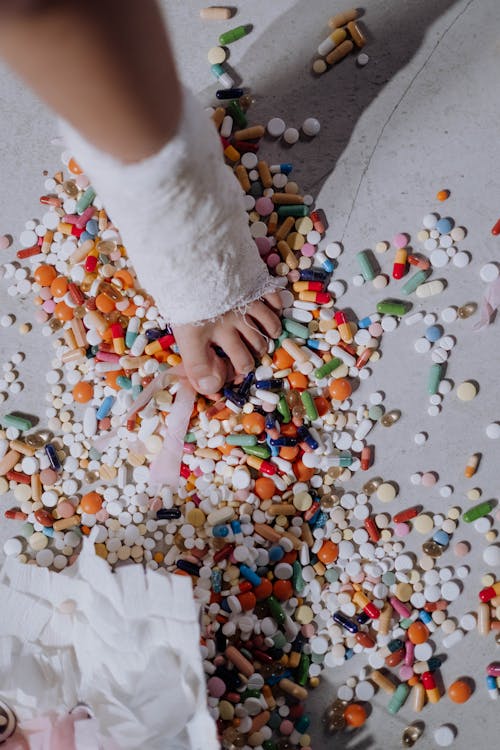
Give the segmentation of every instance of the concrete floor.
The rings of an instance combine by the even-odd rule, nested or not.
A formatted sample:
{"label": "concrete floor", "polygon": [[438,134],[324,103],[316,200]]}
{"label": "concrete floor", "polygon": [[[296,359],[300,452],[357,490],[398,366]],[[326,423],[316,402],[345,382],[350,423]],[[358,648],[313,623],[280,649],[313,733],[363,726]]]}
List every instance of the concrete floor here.
{"label": "concrete floor", "polygon": [[[485,287],[478,274],[483,263],[498,259],[499,241],[489,233],[500,214],[500,159],[498,77],[500,58],[498,0],[367,0],[363,22],[369,34],[369,65],[360,69],[352,56],[318,79],[308,73],[316,47],[328,34],[326,19],[345,6],[325,0],[239,3],[234,23],[207,23],[197,17],[203,2],[176,3],[172,0],[165,5],[181,75],[207,105],[213,104],[215,88],[205,57],[221,30],[242,23],[253,23],[253,33],[232,46],[229,65],[256,97],[250,121],[263,122],[276,115],[297,128],[307,116],[316,116],[323,123],[320,135],[310,143],[300,142],[290,149],[268,140],[261,149],[270,162],[293,161],[295,178],[326,212],[329,223],[327,240],[342,240],[346,249],[335,276],[350,283],[341,305],[352,308],[359,317],[371,312],[382,295],[369,286],[357,289],[349,281],[358,270],[354,253],[402,230],[416,236],[423,215],[432,210],[451,216],[469,231],[460,248],[469,251],[473,262],[463,271],[451,265],[433,275],[447,279],[445,293],[416,308],[430,312],[480,299]],[[457,340],[446,374],[456,384],[470,378],[480,383],[479,395],[472,403],[459,402],[453,392],[445,398],[442,414],[434,419],[427,415],[426,381],[430,355],[416,355],[412,343],[424,330],[401,325],[395,333],[384,336],[383,358],[373,369],[373,377],[361,385],[356,403],[363,403],[374,389],[385,391],[387,407],[401,408],[404,417],[392,429],[376,429],[376,474],[399,483],[399,507],[420,503],[432,511],[470,504],[464,493],[473,485],[482,488],[484,499],[498,497],[498,443],[485,438],[485,425],[500,418],[496,369],[499,323],[478,333],[472,330],[474,318],[444,326]],[[433,730],[442,723],[451,723],[459,730],[453,747],[464,750],[480,739],[485,744],[497,744],[498,713],[484,686],[485,665],[499,657],[493,636],[481,638],[473,632],[448,655],[442,669],[444,685],[464,674],[476,680],[476,691],[466,707],[456,706],[446,697],[417,716],[406,706],[393,718],[385,711],[386,696],[379,693],[373,700],[373,713],[363,730],[327,738],[321,731],[320,716],[347,676],[359,672],[364,660],[358,656],[341,669],[331,670],[310,700],[315,748],[374,750],[400,748],[402,729],[417,717],[425,723],[427,732],[415,747],[434,748]],[[49,144],[56,131],[51,116],[6,70],[0,69],[1,142],[0,232],[18,236],[27,219],[41,215],[38,198],[43,190],[43,169],[51,173],[59,168],[59,150]],[[38,415],[43,425],[45,383],[39,373],[50,366],[50,348],[36,330],[21,339],[16,326],[1,330],[0,347],[3,359],[22,349],[27,354],[20,371],[25,391],[4,405]],[[481,558],[485,538],[462,522],[452,541],[469,538],[473,550],[464,562],[472,569],[460,598],[449,607],[452,618],[475,609],[482,575],[488,572]],[[452,484],[455,494],[449,499],[410,483],[410,473],[429,470],[439,473],[439,485]],[[19,323],[32,319],[31,303],[7,297],[8,280],[0,285],[0,311],[13,313]],[[463,479],[463,469],[469,454],[482,452],[481,468],[472,481]],[[434,199],[437,189],[450,188],[452,197],[442,206]],[[416,448],[412,436],[419,431],[430,433],[425,446]],[[392,253],[378,257],[383,271],[391,272]],[[423,540],[411,534],[409,546],[417,551]],[[458,565],[451,549],[441,564]],[[1,253],[3,263],[13,259],[15,247]],[[437,653],[444,653],[440,635],[436,637]],[[383,512],[385,506],[375,500],[374,511]],[[390,286],[388,297],[398,292]]]}

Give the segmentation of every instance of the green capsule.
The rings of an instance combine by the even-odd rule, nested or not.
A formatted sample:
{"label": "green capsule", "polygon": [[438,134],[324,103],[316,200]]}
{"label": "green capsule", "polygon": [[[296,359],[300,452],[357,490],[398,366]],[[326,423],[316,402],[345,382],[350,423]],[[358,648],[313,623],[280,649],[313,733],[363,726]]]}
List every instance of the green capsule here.
{"label": "green capsule", "polygon": [[253,446],[242,446],[243,450],[246,454],[255,456],[260,458],[265,459],[269,458],[271,454],[270,450],[266,444],[257,444]]}
{"label": "green capsule", "polygon": [[313,398],[309,391],[306,390],[301,392],[300,396],[306,412],[307,417],[312,421],[318,419],[318,414],[316,406]]}
{"label": "green capsule", "polygon": [[493,504],[489,501],[485,501],[481,503],[474,506],[468,510],[463,513],[462,517],[463,521],[469,523],[489,514],[493,508]]}
{"label": "green capsule", "polygon": [[377,312],[383,314],[392,315],[400,317],[405,315],[408,310],[407,306],[404,302],[400,302],[396,300],[383,300],[377,304]]}
{"label": "green capsule", "polygon": [[225,46],[234,42],[240,39],[249,34],[252,29],[252,25],[241,25],[227,31],[219,35],[219,45]]}
{"label": "green capsule", "polygon": [[116,378],[116,382],[119,387],[128,390],[132,388],[132,384],[131,379],[126,377],[126,376],[121,375]]}
{"label": "green capsule", "polygon": [[[248,698],[255,698],[259,699],[261,696],[261,691],[257,689],[246,689],[241,695],[242,702]],[[254,658],[251,655],[250,659]],[[242,653],[244,652],[240,649]]]}
{"label": "green capsule", "polygon": [[187,443],[195,443],[198,441],[194,432],[187,432],[184,438],[184,442]]}
{"label": "green capsule", "polygon": [[27,522],[22,524],[21,529],[20,527],[19,535],[26,539],[30,538],[34,532],[34,527],[32,523]]}
{"label": "green capsule", "polygon": [[410,618],[403,618],[403,619],[399,621],[399,626],[405,630],[407,630],[414,621]]}
{"label": "green capsule", "polygon": [[293,336],[303,339],[307,339],[309,336],[309,331],[308,327],[294,320],[287,318],[283,318],[283,326],[286,331]]}
{"label": "green capsule", "polygon": [[225,439],[227,444],[236,446],[251,447],[255,446],[257,443],[257,439],[256,435],[248,434],[244,433],[228,434]]}
{"label": "green capsule", "polygon": [[277,409],[279,413],[282,417],[285,424],[289,423],[291,419],[291,413],[287,402],[284,396],[281,396],[279,401],[277,405]]}
{"label": "green capsule", "polygon": [[237,101],[233,100],[229,104],[226,108],[227,113],[232,117],[236,125],[241,129],[245,128],[249,124],[245,114]]}
{"label": "green capsule", "polygon": [[356,257],[365,281],[370,281],[374,279],[376,275],[376,270],[372,256],[371,252],[367,250],[364,250],[357,253]]}
{"label": "green capsule", "polygon": [[427,278],[430,274],[430,270],[420,270],[409,278],[405,284],[401,288],[401,292],[406,295],[408,295],[414,292],[420,284],[424,283]]}
{"label": "green capsule", "polygon": [[310,658],[304,651],[301,655],[299,665],[297,669],[296,676],[295,680],[298,685],[304,686],[307,682],[309,674]]}
{"label": "green capsule", "polygon": [[438,363],[431,364],[429,371],[427,389],[428,395],[433,395],[438,392],[438,388],[441,380],[442,370],[442,365]]}
{"label": "green capsule", "polygon": [[[299,594],[305,589],[306,583],[302,576],[302,567],[299,561],[296,560],[292,566],[293,573],[292,574],[292,584],[295,592]],[[326,572],[328,573],[328,569]]]}
{"label": "green capsule", "polygon": [[303,217],[308,216],[310,211],[308,206],[301,204],[292,204],[288,205],[284,205],[278,206],[277,211],[279,217]]}
{"label": "green capsule", "polygon": [[407,698],[410,691],[409,686],[405,683],[400,683],[393,694],[386,709],[392,714],[396,714],[404,704]]}
{"label": "green capsule", "polygon": [[89,186],[83,194],[78,200],[76,204],[76,213],[81,214],[91,205],[94,200],[96,193],[92,186]]}
{"label": "green capsule", "polygon": [[283,610],[279,601],[272,595],[266,599],[272,617],[278,625],[283,625],[285,621],[285,614]]}
{"label": "green capsule", "polygon": [[336,357],[332,357],[332,359],[327,362],[316,370],[314,374],[317,379],[322,379],[326,377],[337,368],[342,364],[342,360]]}
{"label": "green capsule", "polygon": [[28,418],[13,414],[4,414],[0,419],[0,423],[5,427],[12,427],[17,429],[21,431],[27,431],[33,427],[33,423]]}
{"label": "green capsule", "polygon": [[286,645],[288,641],[284,633],[278,630],[271,638],[273,642],[274,647],[278,649],[283,649]]}

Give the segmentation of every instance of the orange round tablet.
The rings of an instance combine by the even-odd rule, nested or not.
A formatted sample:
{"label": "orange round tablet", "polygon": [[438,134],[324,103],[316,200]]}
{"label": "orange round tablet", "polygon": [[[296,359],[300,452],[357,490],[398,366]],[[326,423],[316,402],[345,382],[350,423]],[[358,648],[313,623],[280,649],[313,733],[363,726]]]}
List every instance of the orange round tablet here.
{"label": "orange round tablet", "polygon": [[250,591],[241,594],[238,596],[238,600],[243,610],[243,611],[247,611],[251,610],[255,607],[257,600],[255,594]]}
{"label": "orange round tablet", "polygon": [[286,601],[292,597],[293,593],[293,588],[291,582],[288,580],[276,580],[273,586],[273,593],[276,598],[281,601]]}
{"label": "orange round tablet", "polygon": [[292,461],[292,462],[296,459],[298,455],[300,450],[298,446],[284,446],[279,449],[279,454],[281,458],[288,461]]}
{"label": "orange round tablet", "polygon": [[446,189],[439,190],[436,196],[437,200],[442,201],[444,201],[448,199],[450,195],[450,191]]}
{"label": "orange round tablet", "polygon": [[57,275],[57,273],[54,267],[46,264],[42,264],[35,269],[33,273],[34,278],[37,283],[42,287],[50,287]]}
{"label": "orange round tablet", "polygon": [[257,412],[252,412],[252,413],[244,415],[241,421],[242,426],[245,433],[249,434],[258,435],[264,431],[265,427],[265,417],[261,414]]}
{"label": "orange round tablet", "polygon": [[344,712],[344,718],[348,726],[357,727],[362,726],[365,722],[367,718],[367,714],[365,708],[359,704],[354,703],[347,706]]}
{"label": "orange round tablet", "polygon": [[306,482],[310,480],[314,476],[315,470],[311,468],[305,466],[301,459],[297,459],[293,465],[293,469],[296,479],[300,482]]}
{"label": "orange round tablet", "polygon": [[96,306],[99,311],[107,314],[111,312],[115,309],[115,303],[109,296],[104,293],[101,293],[96,296],[95,301]]}
{"label": "orange round tablet", "polygon": [[293,372],[288,375],[288,379],[291,388],[300,391],[304,391],[308,386],[308,378],[303,373],[297,372]]}
{"label": "orange round tablet", "polygon": [[68,289],[68,283],[67,279],[63,276],[57,276],[52,282],[50,286],[50,290],[54,298],[55,297],[63,297],[66,293]]}
{"label": "orange round tablet", "polygon": [[472,689],[468,681],[464,680],[457,680],[449,686],[448,691],[448,695],[453,702],[458,703],[464,703],[470,698],[472,693]]}
{"label": "orange round tablet", "polygon": [[80,503],[81,510],[85,513],[92,514],[96,514],[102,508],[103,498],[97,491],[92,491],[82,496]]}
{"label": "orange round tablet", "polygon": [[268,500],[272,498],[277,492],[275,483],[273,481],[270,477],[258,477],[255,482],[254,493],[262,500]]}
{"label": "orange round tablet", "polygon": [[323,542],[323,543],[317,554],[318,559],[325,564],[328,564],[336,561],[338,556],[338,545],[331,540],[327,540]]}
{"label": "orange round tablet", "polygon": [[429,636],[429,630],[423,622],[417,620],[409,626],[407,633],[409,640],[415,645],[424,643],[428,640]]}
{"label": "orange round tablet", "polygon": [[78,403],[86,403],[92,399],[93,395],[93,387],[91,383],[86,381],[81,381],[76,383],[73,389],[72,393],[74,401]]}
{"label": "orange round tablet", "polygon": [[82,173],[82,170],[74,158],[70,158],[69,162],[68,163],[68,170],[73,174],[78,175]]}
{"label": "orange round tablet", "polygon": [[329,410],[329,403],[327,399],[321,396],[314,398],[314,402],[319,416],[324,416]]}
{"label": "orange round tablet", "polygon": [[253,592],[257,600],[260,601],[268,598],[273,592],[273,586],[270,580],[266,578],[262,578],[261,583],[254,588]]}
{"label": "orange round tablet", "polygon": [[332,399],[338,401],[342,401],[346,399],[350,396],[352,392],[352,388],[351,384],[349,380],[345,378],[338,378],[332,380],[329,384],[328,388],[330,395]]}
{"label": "orange round tablet", "polygon": [[54,313],[55,317],[64,322],[68,321],[73,319],[74,315],[73,308],[69,307],[63,300],[55,305]]}
{"label": "orange round tablet", "polygon": [[292,357],[281,347],[274,352],[273,357],[273,362],[277,370],[283,370],[292,367],[294,361]]}

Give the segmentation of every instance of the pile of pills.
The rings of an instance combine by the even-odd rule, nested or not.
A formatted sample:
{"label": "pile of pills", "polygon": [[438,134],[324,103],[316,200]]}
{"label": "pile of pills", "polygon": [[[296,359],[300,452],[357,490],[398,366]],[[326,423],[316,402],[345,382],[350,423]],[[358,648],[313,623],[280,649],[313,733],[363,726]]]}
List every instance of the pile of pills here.
{"label": "pile of pills", "polygon": [[[152,301],[139,287],[119,237],[91,185],[70,154],[63,154],[65,170],[46,180],[42,221],[27,223],[16,255],[29,266],[3,265],[9,296],[33,294],[36,326],[54,345],[52,368],[47,374],[46,429],[35,431],[28,417],[5,409],[0,419],[0,492],[15,499],[5,516],[17,522],[16,535],[5,543],[4,551],[25,563],[61,570],[75,559],[82,537],[95,528],[95,551],[112,565],[129,560],[190,577],[202,611],[202,643],[209,702],[224,748],[308,749],[310,717],[304,708],[309,689],[319,685],[322,671],[353,659],[353,672],[326,713],[326,727],[331,732],[365,724],[368,703],[376,693],[386,694],[387,712],[395,715],[406,702],[417,712],[442,698],[437,677],[441,660],[434,652],[433,638],[447,651],[473,630],[484,636],[500,630],[500,585],[490,573],[483,577],[478,612],[463,613],[458,623],[447,615],[471,569],[462,562],[470,546],[452,539],[460,523],[472,523],[488,543],[483,554],[486,566],[499,565],[491,501],[481,501],[463,513],[455,506],[440,514],[412,504],[390,513],[399,489],[391,479],[368,475],[374,460],[373,436],[397,423],[402,412],[385,406],[385,395],[364,384],[377,364],[383,339],[403,321],[425,327],[414,348],[431,359],[427,384],[430,415],[440,414],[443,397],[453,390],[441,370],[457,340],[443,328],[475,313],[475,304],[445,308],[440,315],[410,312],[410,299],[439,295],[445,285],[430,275],[450,262],[460,269],[470,257],[456,246],[466,235],[450,218],[428,213],[417,236],[425,254],[412,252],[410,234],[395,234],[391,275],[377,267],[391,244],[382,241],[357,255],[361,272],[352,285],[371,283],[380,291],[392,283],[398,298],[381,298],[373,311],[361,309],[357,318],[338,303],[347,286],[337,275],[343,246],[326,238],[326,218],[292,178],[293,164],[269,164],[258,155],[266,129],[247,122],[248,97],[242,95],[211,111],[228,165],[232,165],[244,195],[251,233],[270,270],[289,281],[284,296],[283,333],[239,386],[228,384],[214,402],[198,396],[186,436],[177,493],[150,481],[150,464],[162,449],[179,383],[155,390],[148,403],[133,411],[135,399],[164,371],[180,363],[174,337]],[[466,702],[472,691],[464,680],[450,684],[447,695],[454,702]],[[8,396],[13,391],[20,352],[2,367]],[[434,730],[434,741],[443,748],[454,741],[456,729],[444,724]],[[432,470],[414,473],[413,483],[432,488],[440,477]],[[487,672],[489,695],[497,697],[498,667],[492,663]],[[475,384],[467,381],[456,389],[458,399],[473,399]],[[404,539],[411,534],[421,540],[419,556],[405,550]],[[286,133],[273,117],[266,126],[271,138]],[[488,437],[499,437],[497,422],[487,427]],[[453,551],[458,566],[440,562]],[[443,485],[439,495],[450,498],[453,488]],[[415,435],[417,446],[427,441],[426,432]],[[384,512],[374,512],[374,502],[384,502]],[[419,738],[414,726],[405,736]]]}

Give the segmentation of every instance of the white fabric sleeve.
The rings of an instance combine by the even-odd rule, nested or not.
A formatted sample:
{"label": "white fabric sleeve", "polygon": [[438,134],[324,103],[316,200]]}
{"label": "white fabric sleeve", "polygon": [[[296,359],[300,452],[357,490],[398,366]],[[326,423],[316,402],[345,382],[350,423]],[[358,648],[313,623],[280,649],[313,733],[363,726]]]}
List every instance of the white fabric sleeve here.
{"label": "white fabric sleeve", "polygon": [[118,229],[140,283],[154,299],[161,314],[169,324],[177,325],[213,319],[234,308],[244,311],[247,305],[267,293],[282,287],[282,280],[271,277],[250,233],[241,188],[230,167],[225,165],[219,138],[205,111],[191,92],[184,88],[182,116],[177,134],[156,154],[137,163],[125,164],[93,147],[65,121],[60,124],[66,144],[91,181],[111,219]]}

